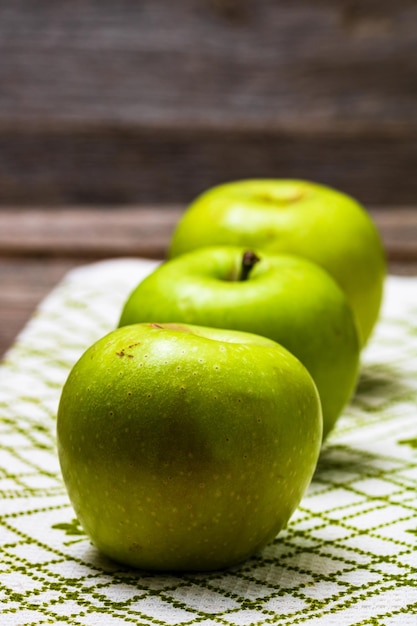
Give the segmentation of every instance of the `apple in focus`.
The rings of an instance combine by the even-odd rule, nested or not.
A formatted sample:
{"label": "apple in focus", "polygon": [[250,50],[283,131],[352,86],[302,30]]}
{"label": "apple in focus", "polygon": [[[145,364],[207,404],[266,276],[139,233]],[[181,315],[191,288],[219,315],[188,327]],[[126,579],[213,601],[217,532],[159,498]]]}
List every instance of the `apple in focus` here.
{"label": "apple in focus", "polygon": [[323,415],[323,437],[327,436],[355,389],[359,366],[360,348],[354,319],[344,293],[326,271],[306,259],[287,255],[276,255],[263,252],[246,251],[240,247],[226,246],[198,249],[165,262],[138,284],[126,301],[121,314],[119,325],[153,321],[185,323],[244,331],[265,336],[281,344],[301,361],[314,379],[321,399]]}
{"label": "apple in focus", "polygon": [[366,343],[378,318],[382,298],[385,273],[385,258],[380,236],[370,216],[356,200],[334,189],[307,181],[278,179],[255,179],[232,182],[216,186],[197,197],[184,213],[173,233],[169,254],[171,258],[200,247],[218,245],[240,245],[270,252],[294,254],[308,258],[328,271],[343,289],[353,310],[359,333],[361,345]]}
{"label": "apple in focus", "polygon": [[321,407],[316,387],[308,372],[297,359],[273,341],[251,334],[207,328],[166,324],[139,324],[116,329],[89,348],[72,369],[62,391],[57,420],[57,443],[63,477],[77,517],[95,545],[112,559],[137,568],[162,571],[202,571],[228,567],[252,555],[272,540],[287,523],[311,481],[319,455],[322,433]]}

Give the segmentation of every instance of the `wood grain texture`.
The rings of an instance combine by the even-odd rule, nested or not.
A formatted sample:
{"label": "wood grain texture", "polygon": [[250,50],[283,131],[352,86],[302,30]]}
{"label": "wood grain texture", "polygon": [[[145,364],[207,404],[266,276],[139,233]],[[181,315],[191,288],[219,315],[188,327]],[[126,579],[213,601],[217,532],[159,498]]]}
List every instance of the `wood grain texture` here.
{"label": "wood grain texture", "polygon": [[[174,229],[185,208],[179,205],[166,206],[115,206],[104,209],[99,207],[63,207],[57,210],[38,207],[24,208],[0,207],[0,256],[68,258],[104,258],[114,256],[140,256],[148,258],[164,258],[168,244]],[[417,207],[370,207],[369,212],[382,237],[388,260],[399,263],[417,262]]]}
{"label": "wood grain texture", "polygon": [[[98,207],[62,207],[58,210],[39,207],[24,208],[18,207],[0,207],[0,256],[11,256],[66,257],[99,258],[111,256],[143,256],[149,258],[163,258],[173,231],[185,208],[181,205],[156,206],[116,206],[104,208]],[[417,260],[417,207],[369,207],[369,213],[380,231],[389,260],[398,261]]]}
{"label": "wood grain texture", "polygon": [[252,176],[303,177],[334,185],[368,203],[397,205],[415,202],[417,191],[417,5],[415,0],[367,0],[311,1],[233,0],[144,0],[140,2],[93,0],[66,3],[53,0],[17,0],[0,6],[0,203],[63,203],[186,202],[202,190],[221,181]]}
{"label": "wood grain texture", "polygon": [[347,124],[360,125],[365,129],[379,127],[383,121],[391,126],[416,127],[416,39],[417,5],[407,0],[370,2],[293,0],[281,2],[269,0],[178,0],[144,0],[140,2],[94,0],[66,3],[53,0],[18,0],[0,5],[0,81],[8,87],[8,93],[3,93],[0,118],[27,120],[29,115],[38,120],[89,120],[95,124],[98,120],[160,124],[245,125],[300,128],[334,124],[344,130]]}
{"label": "wood grain texture", "polygon": [[163,258],[174,227],[183,210],[183,207],[124,207],[120,206],[104,209],[97,207],[63,207],[59,210],[49,210],[35,207],[29,208],[0,208],[0,251],[3,256],[69,258],[93,259],[120,256],[140,256],[148,258]]}
{"label": "wood grain texture", "polygon": [[0,133],[0,203],[41,204],[55,205],[60,204],[187,203],[207,188],[227,181],[253,177],[302,178],[333,186],[367,203],[392,205],[413,203],[417,195],[417,139],[364,135],[343,137],[305,134],[300,138],[284,132],[251,132],[188,129],[184,131],[107,128],[102,129],[30,130]]}

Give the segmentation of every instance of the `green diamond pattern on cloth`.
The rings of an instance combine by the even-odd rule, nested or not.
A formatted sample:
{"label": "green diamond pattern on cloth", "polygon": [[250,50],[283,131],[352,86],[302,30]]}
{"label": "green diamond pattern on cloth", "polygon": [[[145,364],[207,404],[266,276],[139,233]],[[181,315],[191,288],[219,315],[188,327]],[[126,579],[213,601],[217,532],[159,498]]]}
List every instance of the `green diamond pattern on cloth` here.
{"label": "green diamond pattern on cloth", "polygon": [[71,366],[91,343],[116,326],[121,306],[130,291],[156,264],[145,260],[123,259],[98,263],[72,271],[46,299],[4,359],[0,371],[0,626],[45,624],[174,625],[308,625],[327,626],[359,625],[408,626],[417,622],[417,278],[388,277],[382,318],[364,354],[357,393],[324,446],[314,480],[288,527],[261,554],[226,572],[172,576],[139,572],[117,565],[98,553],[83,532],[68,501],[60,473],[55,444],[55,420],[60,391]]}

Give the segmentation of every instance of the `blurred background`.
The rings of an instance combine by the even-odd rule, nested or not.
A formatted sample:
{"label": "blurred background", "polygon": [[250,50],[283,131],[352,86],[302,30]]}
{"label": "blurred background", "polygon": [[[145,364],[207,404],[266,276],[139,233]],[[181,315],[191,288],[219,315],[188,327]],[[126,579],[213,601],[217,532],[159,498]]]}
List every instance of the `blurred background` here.
{"label": "blurred background", "polygon": [[393,204],[414,202],[417,195],[417,6],[416,0],[283,0],[138,0],[72,0],[20,0],[0,3],[0,203],[23,204],[185,202],[204,189],[221,181],[250,176],[305,177],[339,187],[366,203]]}
{"label": "blurred background", "polygon": [[386,241],[392,269],[417,271],[416,228],[417,168],[417,0],[144,0],[135,2],[124,0],[17,0],[0,4],[0,288],[7,343],[41,296],[70,266],[87,260],[125,253],[161,257],[176,219],[187,204],[202,190],[225,181],[250,177],[295,177],[329,184],[356,197],[375,215]]}

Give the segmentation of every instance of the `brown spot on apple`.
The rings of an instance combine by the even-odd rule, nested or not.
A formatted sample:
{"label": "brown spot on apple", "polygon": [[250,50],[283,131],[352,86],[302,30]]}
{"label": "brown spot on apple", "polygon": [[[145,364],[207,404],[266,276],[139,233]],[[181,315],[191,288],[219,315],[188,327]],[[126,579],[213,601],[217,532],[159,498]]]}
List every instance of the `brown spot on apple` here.
{"label": "brown spot on apple", "polygon": [[120,352],[116,352],[116,355],[121,358],[126,356],[126,357],[130,358],[134,358],[132,354],[128,354],[126,353],[124,347]]}

